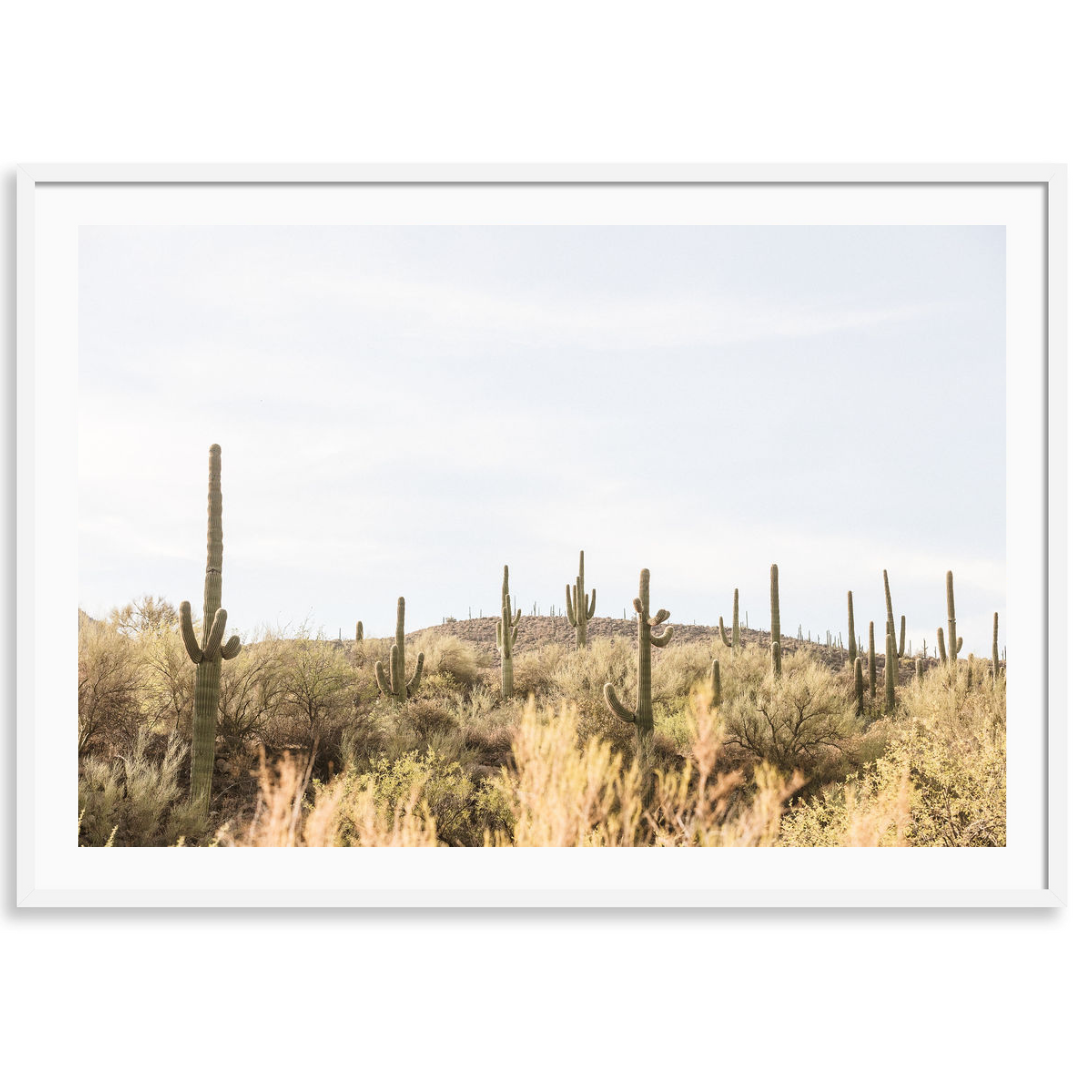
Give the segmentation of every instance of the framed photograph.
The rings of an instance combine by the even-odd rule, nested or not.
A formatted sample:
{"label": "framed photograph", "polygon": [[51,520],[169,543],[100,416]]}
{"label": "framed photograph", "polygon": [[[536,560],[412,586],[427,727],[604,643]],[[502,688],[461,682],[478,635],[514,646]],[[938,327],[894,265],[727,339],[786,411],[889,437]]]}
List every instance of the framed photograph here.
{"label": "framed photograph", "polygon": [[20,906],[1057,906],[1065,903],[1065,169],[1061,166],[47,166],[25,166],[18,173],[18,902]]}

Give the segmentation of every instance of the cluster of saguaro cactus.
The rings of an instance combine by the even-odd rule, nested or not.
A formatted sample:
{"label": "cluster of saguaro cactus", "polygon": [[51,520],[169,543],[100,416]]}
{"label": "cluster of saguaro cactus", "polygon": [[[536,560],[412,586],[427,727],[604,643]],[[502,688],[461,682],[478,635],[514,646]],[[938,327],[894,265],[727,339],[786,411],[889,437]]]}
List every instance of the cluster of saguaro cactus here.
{"label": "cluster of saguaro cactus", "polygon": [[594,588],[589,601],[585,585],[584,553],[582,549],[579,559],[579,572],[573,590],[569,584],[566,586],[567,616],[568,620],[575,630],[576,648],[583,649],[587,647],[587,622],[594,617],[596,602],[596,593]]}
{"label": "cluster of saguaro cactus", "polygon": [[201,644],[195,637],[189,601],[182,602],[179,609],[181,634],[188,655],[196,666],[191,763],[191,804],[204,814],[208,813],[212,783],[222,661],[234,658],[241,650],[240,638],[235,635],[222,644],[228,613],[221,607],[223,547],[221,474],[221,447],[214,443],[209,450],[207,557],[204,587],[204,606]]}
{"label": "cluster of saguaro cactus", "polygon": [[740,645],[739,602],[739,589],[734,588],[732,626],[730,638],[726,632],[722,615],[719,619],[719,631],[724,644],[732,650],[733,654],[739,651]]}
{"label": "cluster of saguaro cactus", "polygon": [[389,672],[383,665],[381,661],[377,661],[375,671],[377,683],[382,693],[402,704],[415,693],[422,677],[424,662],[424,655],[421,651],[417,657],[416,666],[410,679],[405,679],[405,642],[404,638],[405,606],[405,597],[398,597],[397,608],[395,642],[391,647]]}
{"label": "cluster of saguaro cactus", "polygon": [[607,682],[604,687],[604,695],[608,708],[617,718],[635,725],[639,745],[644,746],[651,737],[654,725],[653,714],[651,674],[651,647],[665,647],[672,639],[673,629],[670,625],[659,635],[653,631],[671,616],[666,609],[659,610],[655,616],[650,615],[650,573],[648,569],[641,569],[639,581],[639,595],[632,602],[638,618],[638,662],[637,701],[634,709],[629,709],[618,700],[613,684]]}
{"label": "cluster of saguaro cactus", "polygon": [[512,649],[517,639],[521,613],[520,609],[512,617],[508,578],[508,566],[504,566],[502,587],[501,610],[500,618],[496,625],[496,642],[501,654],[501,692],[504,699],[513,697],[513,666]]}
{"label": "cluster of saguaro cactus", "polygon": [[772,666],[774,675],[779,676],[781,672],[781,655],[782,649],[780,631],[778,568],[777,564],[772,564],[770,570],[771,639]]}

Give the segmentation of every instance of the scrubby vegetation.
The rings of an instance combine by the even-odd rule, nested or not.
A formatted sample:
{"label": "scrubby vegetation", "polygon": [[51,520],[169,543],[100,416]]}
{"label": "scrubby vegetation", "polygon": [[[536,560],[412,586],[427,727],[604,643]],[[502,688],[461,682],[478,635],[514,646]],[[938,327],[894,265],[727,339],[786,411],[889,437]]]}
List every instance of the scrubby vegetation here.
{"label": "scrubby vegetation", "polygon": [[[190,799],[195,676],[183,642],[181,613],[166,601],[147,597],[99,622],[79,616],[79,843],[86,845],[648,845],[653,846],[838,845],[999,846],[1005,843],[1005,677],[997,659],[918,663],[891,647],[869,669],[884,665],[895,699],[889,712],[882,691],[863,693],[860,713],[848,648],[867,663],[852,639],[832,649],[748,631],[680,642],[678,626],[667,647],[650,652],[651,731],[611,709],[604,695],[641,707],[640,634],[628,623],[626,635],[582,638],[577,622],[571,641],[514,645],[512,694],[506,693],[503,646],[490,631],[466,641],[467,621],[392,639],[329,640],[307,631],[260,631],[221,668],[209,814]],[[423,670],[406,696],[380,691],[379,664],[388,685],[397,674]]]}

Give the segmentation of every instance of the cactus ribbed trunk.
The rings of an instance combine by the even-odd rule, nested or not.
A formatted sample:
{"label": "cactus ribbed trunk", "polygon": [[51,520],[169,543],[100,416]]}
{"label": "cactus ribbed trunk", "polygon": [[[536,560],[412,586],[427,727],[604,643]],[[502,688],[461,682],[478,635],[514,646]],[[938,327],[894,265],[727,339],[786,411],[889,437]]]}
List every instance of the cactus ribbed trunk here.
{"label": "cactus ribbed trunk", "polygon": [[721,686],[720,667],[719,660],[715,659],[711,662],[710,677],[710,703],[713,708],[717,708],[721,703]]}
{"label": "cactus ribbed trunk", "polygon": [[854,663],[858,656],[855,632],[855,623],[853,607],[853,595],[852,591],[848,591],[847,596],[848,620],[848,652],[849,662]]}
{"label": "cactus ribbed trunk", "polygon": [[949,570],[946,577],[947,605],[948,631],[948,658],[951,665],[956,663],[959,648],[956,631],[956,625],[953,578],[953,572]]}
{"label": "cactus ribbed trunk", "polygon": [[872,620],[869,625],[868,646],[868,672],[869,694],[872,703],[876,695],[876,660],[874,626]]}
{"label": "cactus ribbed trunk", "polygon": [[209,450],[207,557],[204,584],[204,605],[201,642],[195,638],[190,602],[185,601],[180,604],[180,631],[188,656],[196,665],[193,716],[190,795],[192,806],[204,815],[209,812],[213,775],[222,660],[234,658],[240,651],[240,638],[235,635],[222,645],[228,614],[221,606],[222,594],[223,540],[221,474],[221,447],[214,443]]}
{"label": "cactus ribbed trunk", "polygon": [[496,642],[501,654],[501,695],[505,701],[513,696],[513,664],[512,649],[517,640],[521,611],[517,611],[516,616],[511,616],[511,600],[508,581],[508,566],[504,566],[502,589],[500,619],[496,626]]}
{"label": "cactus ribbed trunk", "polygon": [[722,616],[719,619],[719,626],[722,642],[734,652],[739,651],[741,642],[739,612],[739,590],[735,587],[733,599],[733,619],[730,637],[726,632]]}
{"label": "cactus ribbed trunk", "polygon": [[585,585],[584,550],[579,554],[579,573],[572,591],[570,585],[566,585],[567,619],[574,628],[576,648],[583,649],[587,647],[587,623],[595,616],[596,592],[593,588],[590,601]]}
{"label": "cactus ribbed trunk", "polygon": [[993,619],[992,660],[992,669],[993,679],[996,684],[998,679],[1000,670],[999,662],[998,639],[998,613],[995,611]]}
{"label": "cactus ribbed trunk", "polygon": [[770,570],[771,641],[772,643],[773,671],[775,675],[781,675],[781,655],[782,649],[780,633],[780,620],[778,574],[778,568],[777,564],[772,564]]}
{"label": "cactus ribbed trunk", "polygon": [[885,711],[890,714],[895,711],[896,657],[895,637],[891,634],[887,634],[886,641],[885,680]]}
{"label": "cactus ribbed trunk", "polygon": [[651,693],[651,647],[665,647],[671,640],[673,628],[669,626],[659,636],[652,631],[670,617],[670,613],[664,609],[659,610],[655,616],[650,616],[650,571],[642,568],[639,579],[639,596],[632,602],[638,617],[639,644],[638,655],[637,703],[634,710],[630,710],[618,700],[613,684],[607,682],[604,687],[604,697],[610,711],[618,718],[635,725],[639,745],[645,746],[653,734],[654,720]]}
{"label": "cactus ribbed trunk", "polygon": [[376,680],[381,691],[401,704],[405,704],[408,698],[414,694],[422,677],[425,656],[422,652],[418,654],[416,666],[412,679],[406,680],[405,674],[405,598],[399,596],[397,606],[395,641],[391,647],[389,673],[384,667],[381,660],[376,663]]}
{"label": "cactus ribbed trunk", "polygon": [[864,715],[865,708],[864,703],[864,682],[862,672],[862,663],[857,657],[853,662],[854,695],[856,706],[856,716],[860,717]]}

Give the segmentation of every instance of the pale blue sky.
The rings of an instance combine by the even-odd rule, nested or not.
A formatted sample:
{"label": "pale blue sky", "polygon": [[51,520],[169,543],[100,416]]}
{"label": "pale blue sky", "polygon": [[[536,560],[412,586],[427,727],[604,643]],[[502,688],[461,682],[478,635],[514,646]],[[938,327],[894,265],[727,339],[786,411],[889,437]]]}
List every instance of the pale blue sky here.
{"label": "pale blue sky", "polygon": [[223,446],[225,537],[224,601],[236,630],[306,622],[334,637],[362,618],[370,636],[392,633],[396,596],[406,595],[408,630],[497,608],[504,562],[520,607],[560,605],[583,546],[599,614],[620,616],[636,593],[638,569],[652,569],[654,605],[670,608],[674,622],[729,621],[733,586],[755,626],[767,625],[769,563],[780,564],[783,632],[845,629],[847,589],[854,590],[859,633],[884,622],[883,567],[918,645],[945,621],[944,572],[953,569],[964,647],[988,652],[993,610],[1004,612],[1005,506],[1004,230],[998,227],[446,226],[83,228],[80,237],[80,604],[95,615],[148,591],[201,608],[207,446]]}

